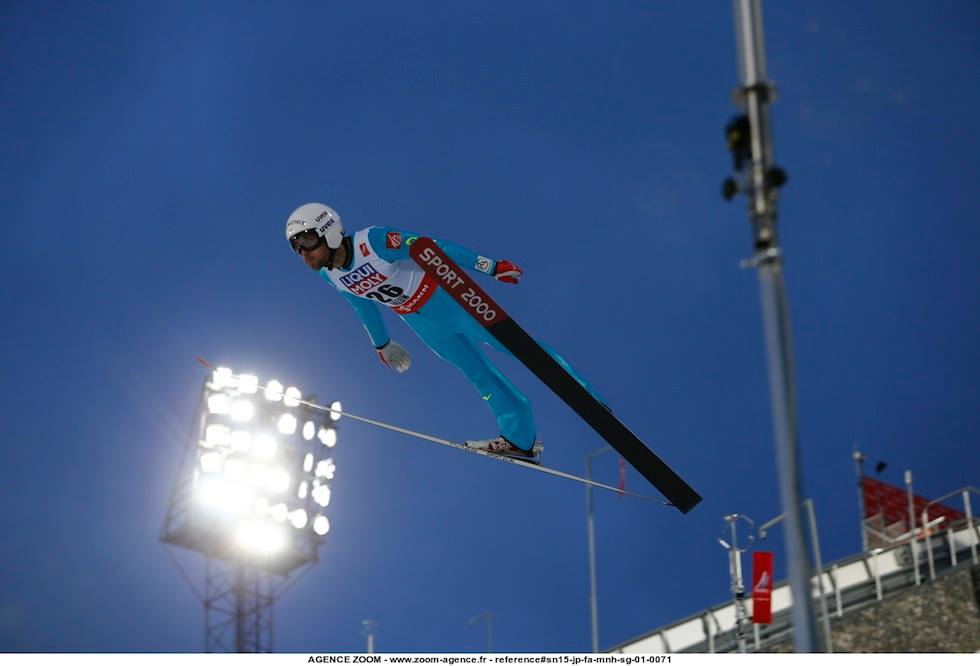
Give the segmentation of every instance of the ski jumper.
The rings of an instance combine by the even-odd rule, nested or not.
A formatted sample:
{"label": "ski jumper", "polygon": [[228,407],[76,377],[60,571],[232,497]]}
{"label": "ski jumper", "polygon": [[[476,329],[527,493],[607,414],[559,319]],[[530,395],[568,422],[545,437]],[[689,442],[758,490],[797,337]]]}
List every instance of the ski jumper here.
{"label": "ski jumper", "polygon": [[[488,360],[479,342],[509,354],[508,350],[469,315],[410,258],[409,247],[420,235],[409,231],[372,226],[354,233],[352,237],[352,256],[346,266],[320,270],[320,276],[339,291],[354,309],[376,349],[391,341],[377,305],[383,305],[396,312],[433,352],[459,369],[474,386],[495,415],[501,434],[519,448],[527,450],[535,443],[537,433],[529,400]],[[496,262],[455,244],[434,239],[437,245],[462,267],[493,275]],[[540,342],[547,352],[600,401],[605,402],[554,350]]]}

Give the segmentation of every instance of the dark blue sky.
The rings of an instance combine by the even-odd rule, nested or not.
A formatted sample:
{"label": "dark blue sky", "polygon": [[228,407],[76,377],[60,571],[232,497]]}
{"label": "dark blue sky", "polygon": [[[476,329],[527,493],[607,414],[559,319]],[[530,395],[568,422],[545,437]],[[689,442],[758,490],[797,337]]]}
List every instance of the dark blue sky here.
{"label": "dark blue sky", "polygon": [[[338,208],[349,228],[390,224],[445,238],[525,267],[522,285],[484,284],[526,329],[553,345],[599,388],[622,419],[706,498],[690,515],[615,496],[596,495],[601,645],[607,647],[728,597],[727,555],[716,542],[724,513],[743,512],[761,522],[779,513],[756,275],[738,268],[751,239],[743,201],[724,203],[718,187],[731,168],[721,130],[734,111],[728,95],[737,83],[731,10],[727,2],[6,3],[0,7],[0,289],[3,317],[2,551],[0,555],[0,650],[196,651],[202,647],[203,610],[156,541],[204,374],[195,355],[294,384],[359,413],[452,439],[491,436],[495,423],[465,379],[426,350],[402,322],[386,315],[390,331],[415,357],[405,376],[383,368],[348,305],[290,254],[281,233],[285,216],[298,204],[319,199]],[[881,478],[900,485],[904,468],[913,469],[918,493],[935,496],[979,481],[980,202],[976,196],[980,10],[964,2],[780,2],[765,6],[770,76],[781,89],[774,116],[777,161],[791,174],[781,202],[781,228],[795,341],[804,493],[815,500],[826,562],[860,548],[851,447],[890,464]],[[471,651],[484,647],[482,629],[467,630],[466,620],[487,609],[493,612],[495,650],[585,651],[590,647],[584,491],[579,485],[464,455],[348,421],[342,422],[329,537],[317,566],[276,607],[276,649],[283,651],[362,651],[361,620],[381,622],[376,644],[383,651]],[[548,465],[577,473],[602,441],[516,361],[494,357],[534,403]],[[617,459],[609,454],[594,463],[598,479],[616,483]],[[184,557],[200,586],[200,559]],[[651,491],[631,469],[629,488]]]}

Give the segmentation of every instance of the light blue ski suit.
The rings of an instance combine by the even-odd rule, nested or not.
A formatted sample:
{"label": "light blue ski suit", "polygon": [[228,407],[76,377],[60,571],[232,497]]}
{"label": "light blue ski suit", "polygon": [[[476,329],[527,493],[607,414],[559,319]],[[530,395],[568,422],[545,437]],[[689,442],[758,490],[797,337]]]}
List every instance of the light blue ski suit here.
{"label": "light blue ski suit", "polygon": [[[438,287],[410,257],[408,248],[421,235],[410,231],[381,227],[369,227],[352,234],[351,256],[346,266],[319,270],[321,278],[339,291],[354,309],[376,349],[384,346],[391,340],[378,309],[378,302],[393,309],[433,352],[459,369],[474,386],[495,415],[501,434],[518,447],[527,450],[535,443],[537,433],[529,400],[488,360],[479,342],[509,354],[508,350],[479,324],[442,289]],[[432,239],[461,267],[493,275],[496,263],[454,243]],[[598,399],[604,402],[578,374],[553,350],[539,341],[549,354]]]}

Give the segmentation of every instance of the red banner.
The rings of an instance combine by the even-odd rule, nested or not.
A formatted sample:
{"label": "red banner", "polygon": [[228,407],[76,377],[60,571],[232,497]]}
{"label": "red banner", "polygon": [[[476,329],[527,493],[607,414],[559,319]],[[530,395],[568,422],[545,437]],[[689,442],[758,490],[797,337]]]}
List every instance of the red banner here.
{"label": "red banner", "polygon": [[752,619],[753,623],[762,624],[768,624],[772,623],[771,598],[773,583],[773,552],[757,551],[753,553],[752,586],[753,614]]}
{"label": "red banner", "polygon": [[473,280],[470,276],[456,266],[448,255],[429,238],[420,236],[410,247],[410,256],[431,276],[436,280],[436,284],[444,289],[465,309],[470,312],[477,322],[486,328],[509,318],[505,311],[490,298]]}

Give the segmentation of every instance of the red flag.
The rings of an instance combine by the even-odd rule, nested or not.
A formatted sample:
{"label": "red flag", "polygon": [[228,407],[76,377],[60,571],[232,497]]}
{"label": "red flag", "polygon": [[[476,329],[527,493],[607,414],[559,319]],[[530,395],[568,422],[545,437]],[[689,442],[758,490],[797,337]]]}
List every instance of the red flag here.
{"label": "red flag", "polygon": [[759,624],[771,624],[772,620],[771,603],[771,596],[773,584],[773,552],[755,551],[753,555],[752,589],[753,611],[752,622]]}
{"label": "red flag", "polygon": [[[621,492],[625,490],[626,474],[626,468],[624,459],[620,457],[619,462],[619,483],[618,487]],[[621,493],[620,497],[624,496]]]}

